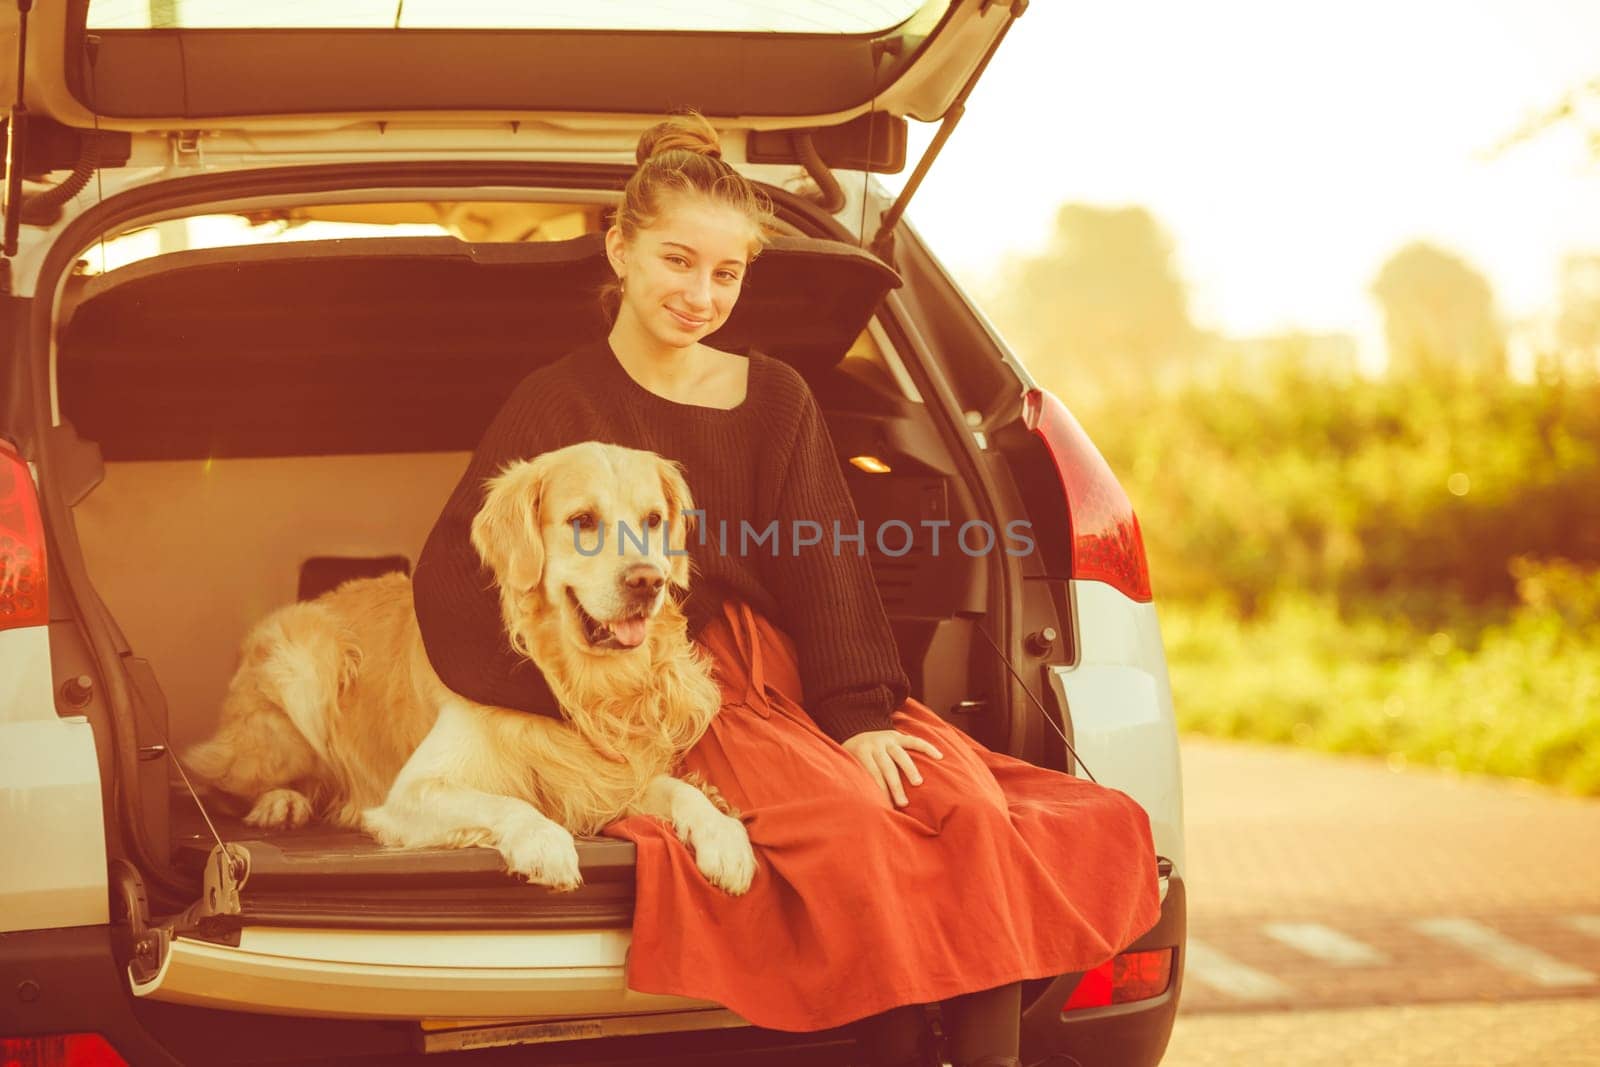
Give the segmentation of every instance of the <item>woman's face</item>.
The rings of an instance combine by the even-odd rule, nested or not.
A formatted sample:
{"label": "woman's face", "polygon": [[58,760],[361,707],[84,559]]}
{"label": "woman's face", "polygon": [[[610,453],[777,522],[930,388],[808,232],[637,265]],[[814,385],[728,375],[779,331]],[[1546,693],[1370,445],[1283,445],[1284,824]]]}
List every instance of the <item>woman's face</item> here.
{"label": "woman's face", "polygon": [[723,326],[739,296],[757,235],[754,223],[741,211],[700,197],[680,195],[666,199],[653,226],[637,230],[633,242],[626,242],[615,226],[606,235],[607,253],[624,286],[619,317],[630,316],[639,327],[666,347],[688,347]]}

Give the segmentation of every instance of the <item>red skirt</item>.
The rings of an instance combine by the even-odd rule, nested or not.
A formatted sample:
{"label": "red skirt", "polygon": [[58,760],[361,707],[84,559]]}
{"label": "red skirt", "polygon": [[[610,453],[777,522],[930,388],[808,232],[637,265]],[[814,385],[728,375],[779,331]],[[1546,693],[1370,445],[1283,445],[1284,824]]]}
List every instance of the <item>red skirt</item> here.
{"label": "red skirt", "polygon": [[1100,965],[1152,927],[1160,916],[1155,859],[1147,814],[1124,793],[992,752],[914,699],[892,714],[896,729],[932,741],[944,760],[912,754],[924,782],[904,787],[910,804],[898,810],[850,754],[820,730],[802,707],[795,649],[789,637],[744,603],[729,603],[699,638],[713,656],[725,703],[703,739],[686,755],[684,771],[699,771],[741,812],[757,857],[757,873],[747,894],[732,897],[708,883],[668,824],[647,815],[618,820],[604,831],[637,845],[637,894],[626,980],[633,990],[716,1001],[757,1026],[793,1032],[830,1028],[901,1005],[935,1001],[1020,980],[1084,970]]}

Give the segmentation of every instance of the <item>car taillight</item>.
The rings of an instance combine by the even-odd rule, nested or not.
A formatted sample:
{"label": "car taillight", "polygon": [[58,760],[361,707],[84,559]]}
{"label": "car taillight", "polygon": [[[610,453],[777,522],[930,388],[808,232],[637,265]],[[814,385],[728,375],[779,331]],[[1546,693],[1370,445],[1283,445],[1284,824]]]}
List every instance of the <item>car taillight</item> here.
{"label": "car taillight", "polygon": [[1063,1013],[1154,998],[1165,992],[1170,983],[1174,949],[1165,949],[1125,953],[1117,956],[1085,974],[1063,1007]]}
{"label": "car taillight", "polygon": [[1137,602],[1152,601],[1150,578],[1140,527],[1128,497],[1095,446],[1062,402],[1048,391],[1036,389],[1024,394],[1023,417],[1025,424],[1040,436],[1052,457],[1066,498],[1071,529],[1072,559],[1071,576],[1076,579],[1096,580],[1109,584]]}
{"label": "car taillight", "polygon": [[0,441],[0,629],[46,624],[48,619],[45,544],[35,488],[26,462],[7,445]]}
{"label": "car taillight", "polygon": [[96,1033],[75,1033],[13,1038],[0,1038],[0,1067],[127,1067],[126,1061],[120,1056],[104,1037]]}

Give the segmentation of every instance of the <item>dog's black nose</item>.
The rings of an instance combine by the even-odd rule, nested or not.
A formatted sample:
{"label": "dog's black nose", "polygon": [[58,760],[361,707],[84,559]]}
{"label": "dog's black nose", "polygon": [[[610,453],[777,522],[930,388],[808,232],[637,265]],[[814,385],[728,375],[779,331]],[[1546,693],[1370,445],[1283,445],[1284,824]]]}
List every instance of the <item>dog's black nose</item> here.
{"label": "dog's black nose", "polygon": [[630,595],[638,599],[648,599],[657,595],[665,581],[665,577],[659,569],[649,564],[638,564],[628,569],[623,576],[623,582]]}

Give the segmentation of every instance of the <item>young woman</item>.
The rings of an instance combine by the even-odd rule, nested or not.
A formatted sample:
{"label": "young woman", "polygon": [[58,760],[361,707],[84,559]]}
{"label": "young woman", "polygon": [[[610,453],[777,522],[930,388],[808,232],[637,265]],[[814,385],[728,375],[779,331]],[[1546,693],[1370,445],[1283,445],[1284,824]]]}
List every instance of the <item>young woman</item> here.
{"label": "young woman", "polygon": [[[606,830],[637,845],[637,895],[627,979],[634,990],[711,999],[763,1027],[806,1032],[853,1023],[870,1062],[937,1064],[922,1006],[936,1002],[955,1064],[1016,1064],[1021,980],[1089,969],[1131,943],[1158,919],[1157,886],[1148,818],[1126,795],[988,751],[914,699],[866,558],[823,544],[794,553],[759,547],[746,554],[714,537],[689,539],[695,578],[685,606],[693,635],[713,657],[725,705],[687,759],[743,814],[759,865],[750,892],[733,897],[709,885],[671,828],[643,815],[622,820]],[[428,541],[414,574],[416,606],[428,655],[444,682],[474,701],[560,715],[537,670],[504,647],[496,599],[466,537],[484,483],[505,462],[591,438],[649,450],[680,462],[705,522],[789,530],[797,519],[854,532],[857,517],[816,401],[799,373],[769,356],[735,356],[700,343],[728,320],[771,215],[764,197],[720,158],[716,133],[700,116],[687,114],[647,130],[605,247],[617,281],[607,296],[615,319],[608,336],[525,378],[496,416]]]}

